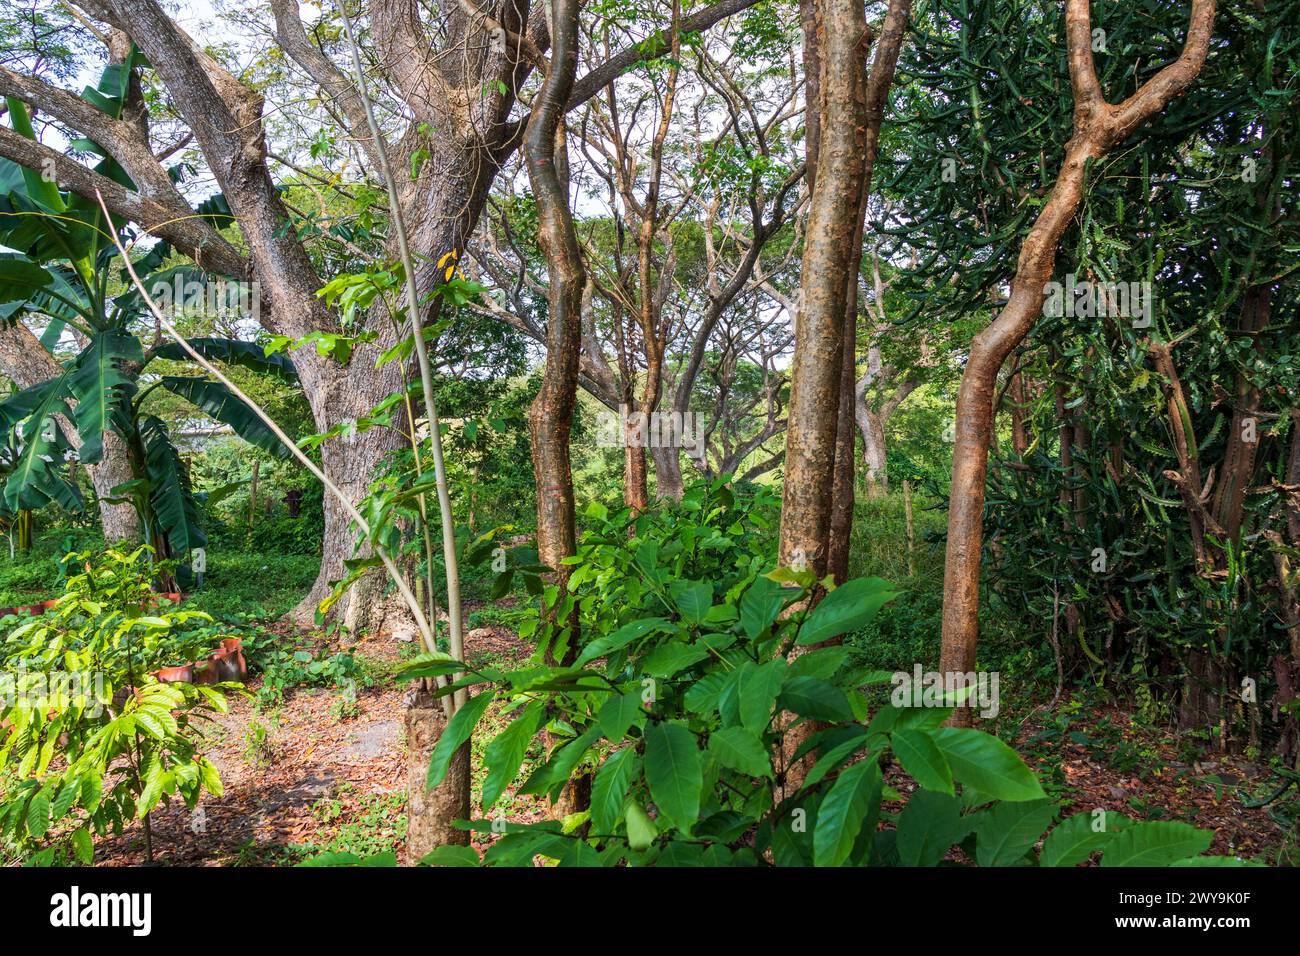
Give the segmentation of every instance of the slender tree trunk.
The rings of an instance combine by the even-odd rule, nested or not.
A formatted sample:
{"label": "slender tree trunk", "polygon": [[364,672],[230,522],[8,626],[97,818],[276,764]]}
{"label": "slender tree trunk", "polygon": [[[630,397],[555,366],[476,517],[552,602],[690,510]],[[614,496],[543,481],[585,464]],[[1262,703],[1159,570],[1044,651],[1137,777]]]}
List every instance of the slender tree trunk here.
{"label": "slender tree trunk", "polygon": [[794,357],[791,378],[779,562],[786,567],[807,567],[820,579],[827,568],[835,470],[843,354],[843,329],[850,275],[856,270],[858,255],[854,247],[858,203],[844,203],[844,197],[860,195],[867,137],[861,123],[861,84],[871,37],[860,0],[821,0],[816,4],[815,31],[804,38],[817,52],[804,61],[822,62],[816,102],[808,101],[808,116],[816,115],[820,133],[808,146],[813,152],[810,212],[800,283],[802,301],[796,320]]}
{"label": "slender tree trunk", "polygon": [[[1215,0],[1194,0],[1184,52],[1118,106],[1106,103],[1092,61],[1092,30],[1088,0],[1067,0],[1066,21],[1068,56],[1074,104],[1074,134],[1069,143],[1052,193],[1023,243],[1007,303],[994,321],[973,340],[958,396],[945,574],[941,671],[954,675],[974,672],[978,637],[979,591],[986,475],[993,420],[993,401],[998,374],[1007,357],[1029,332],[1041,312],[1059,243],[1082,199],[1086,164],[1105,155],[1190,86],[1199,73],[1208,52],[1215,11]],[[971,709],[961,707],[954,716],[956,723],[970,723]]]}
{"label": "slender tree trunk", "polygon": [[[561,560],[576,553],[574,497],[570,460],[570,435],[575,405],[581,340],[581,308],[585,273],[570,211],[563,127],[564,107],[572,87],[577,59],[577,0],[555,0],[552,9],[552,56],[550,71],[535,101],[525,136],[526,167],[538,208],[538,239],[549,268],[547,354],[541,387],[529,411],[538,512],[538,549],[541,562],[553,570],[552,582],[563,588],[568,574]],[[576,643],[569,641],[569,657]]]}

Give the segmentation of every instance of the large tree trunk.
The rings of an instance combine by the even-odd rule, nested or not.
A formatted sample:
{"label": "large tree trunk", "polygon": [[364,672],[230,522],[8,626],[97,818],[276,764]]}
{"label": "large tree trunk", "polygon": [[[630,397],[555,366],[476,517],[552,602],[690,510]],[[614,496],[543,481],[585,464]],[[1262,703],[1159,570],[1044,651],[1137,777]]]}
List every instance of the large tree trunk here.
{"label": "large tree trunk", "polygon": [[[1112,106],[1105,101],[1093,64],[1089,0],[1068,0],[1066,14],[1068,57],[1074,102],[1074,134],[1066,147],[1063,162],[1050,197],[1022,245],[1009,299],[995,320],[974,338],[958,395],[945,572],[943,629],[940,670],[951,675],[974,672],[978,634],[979,590],[986,474],[993,422],[995,385],[1003,363],[1032,327],[1041,312],[1059,243],[1081,200],[1087,162],[1101,158],[1191,85],[1204,63],[1212,31],[1215,9],[1214,0],[1194,0],[1185,49],[1176,61],[1159,72],[1123,103]],[[953,719],[959,723],[970,723],[971,709],[960,707]]]}

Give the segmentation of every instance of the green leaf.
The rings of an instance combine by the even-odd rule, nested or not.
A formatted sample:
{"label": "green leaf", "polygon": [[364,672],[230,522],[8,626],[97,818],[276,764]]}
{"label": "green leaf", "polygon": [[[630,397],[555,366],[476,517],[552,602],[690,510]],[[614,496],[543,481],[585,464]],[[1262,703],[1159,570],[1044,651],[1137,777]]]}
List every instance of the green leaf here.
{"label": "green leaf", "polygon": [[141,422],[139,430],[146,454],[146,470],[149,481],[150,501],[159,524],[165,533],[174,552],[181,554],[191,549],[206,546],[207,540],[200,526],[198,507],[193,495],[187,471],[164,423],[155,416],[149,416]]}
{"label": "green leaf", "polygon": [[857,578],[847,582],[825,596],[806,618],[801,626],[797,643],[801,645],[817,644],[863,627],[870,622],[885,603],[897,596],[896,592],[890,591],[888,583],[879,578]]}
{"label": "green leaf", "polygon": [[714,731],[710,736],[708,749],[724,767],[755,777],[770,777],[772,773],[770,753],[756,734],[742,727],[730,727]]}
{"label": "green leaf", "polygon": [[1037,801],[1000,802],[980,814],[976,830],[977,842],[977,863],[983,867],[1006,866],[1020,861],[1046,830],[1055,815],[1056,807],[1052,801],[1046,799]]}
{"label": "green leaf", "polygon": [[121,370],[122,363],[143,360],[143,353],[139,340],[133,335],[117,330],[108,330],[97,335],[75,360],[69,382],[69,389],[77,403],[74,409],[74,418],[83,443],[78,455],[83,463],[97,463],[102,459],[104,431],[111,430],[124,437],[130,433],[128,398],[135,392],[134,382]]}
{"label": "green leaf", "polygon": [[195,405],[213,418],[230,426],[239,437],[261,449],[282,458],[289,458],[292,452],[257,415],[254,411],[223,384],[200,377],[186,377],[164,376],[161,381],[164,387]]}
{"label": "green leaf", "polygon": [[766,577],[758,577],[746,591],[740,602],[740,623],[746,635],[752,639],[756,639],[776,620],[792,590],[786,588]]}
{"label": "green leaf", "polygon": [[623,739],[632,725],[645,714],[641,704],[641,697],[638,688],[626,693],[613,695],[601,708],[597,716],[597,722],[604,736],[612,742],[617,743]]}
{"label": "green leaf", "polygon": [[670,597],[682,616],[683,620],[689,624],[697,625],[704,621],[712,602],[712,587],[708,582],[684,580],[673,581],[669,589]]}
{"label": "green leaf", "polygon": [[814,865],[819,867],[840,866],[849,858],[865,821],[872,815],[872,806],[879,803],[882,786],[882,776],[878,763],[873,759],[867,759],[851,766],[840,773],[818,809],[813,837]]}
{"label": "green leaf", "polygon": [[28,833],[35,839],[43,838],[50,826],[50,803],[48,795],[44,789],[36,792],[27,806],[26,821]]}
{"label": "green leaf", "polygon": [[457,751],[470,737],[475,727],[496,695],[488,690],[473,697],[453,715],[443,730],[432,754],[425,787],[431,789],[441,784],[445,777],[451,760]]}
{"label": "green leaf", "polygon": [[640,851],[649,848],[658,834],[657,828],[654,822],[639,803],[634,800],[628,802],[624,811],[627,823],[627,831],[629,847],[633,850]]}
{"label": "green leaf", "polygon": [[591,820],[597,832],[607,834],[613,833],[621,817],[628,791],[640,768],[640,760],[633,747],[626,747],[609,755],[595,775],[592,788],[591,805]]}
{"label": "green leaf", "polygon": [[897,846],[900,862],[905,866],[936,866],[943,858],[949,849],[968,833],[971,825],[969,817],[963,818],[960,814],[960,802],[955,798],[936,791],[920,790],[912,794],[899,817],[897,833]]}
{"label": "green leaf", "polygon": [[996,799],[1012,801],[1024,801],[1042,799],[1045,795],[1034,773],[1010,747],[994,736],[970,728],[941,728],[933,733],[933,740],[945,757],[956,780]]}
{"label": "green leaf", "polygon": [[417,865],[422,866],[453,867],[476,867],[482,864],[478,852],[469,846],[446,844],[435,848],[419,860]]}
{"label": "green leaf", "polygon": [[928,733],[914,730],[899,730],[891,735],[892,747],[901,765],[916,781],[922,788],[954,795],[952,772],[947,761]]}
{"label": "green leaf", "polygon": [[779,659],[760,665],[748,660],[733,671],[719,698],[719,712],[725,724],[730,726],[738,723],[754,733],[762,733],[770,722],[776,700],[781,691],[787,668],[783,660]]}
{"label": "green leaf", "polygon": [[575,768],[590,748],[601,736],[600,728],[593,726],[577,738],[560,747],[542,767],[538,768],[523,787],[519,789],[519,794],[531,794],[550,793],[553,802],[571,777]]}
{"label": "green leaf", "polygon": [[[1092,812],[1080,812],[1068,818],[1055,827],[1045,840],[1039,856],[1039,865],[1046,867],[1061,867],[1074,866],[1088,859],[1093,852],[1103,848],[1118,831],[1119,827],[1114,824],[1124,819],[1112,811],[1105,813],[1105,817],[1099,820]],[[1102,825],[1100,829],[1094,829],[1097,823]]]}
{"label": "green leaf", "polygon": [[676,630],[676,625],[663,618],[654,617],[635,620],[621,627],[612,634],[599,637],[586,646],[574,664],[580,666],[600,657],[605,656],[630,644],[637,640],[655,632],[671,632]]}
{"label": "green leaf", "polygon": [[[280,353],[266,354],[265,347],[256,343],[224,338],[201,337],[187,340],[195,351],[205,358],[237,365],[262,373],[271,375],[288,384],[297,384],[298,377],[294,363],[285,355]],[[155,357],[179,361],[191,361],[191,357],[178,342],[163,344],[155,350]]]}
{"label": "green leaf", "polygon": [[82,827],[73,832],[71,839],[74,858],[83,865],[90,865],[93,861],[93,844],[91,834],[87,828]]}
{"label": "green leaf", "polygon": [[1124,828],[1105,847],[1101,861],[1101,866],[1110,867],[1166,866],[1175,862],[1199,855],[1209,848],[1214,836],[1213,831],[1201,830],[1182,822],[1155,821],[1134,824]]}
{"label": "green leaf", "polygon": [[810,719],[837,722],[853,720],[853,712],[847,698],[841,689],[825,681],[813,677],[799,676],[786,679],[778,699],[778,705],[796,714]]}
{"label": "green leaf", "polygon": [[674,722],[658,722],[650,725],[645,732],[645,774],[650,793],[662,816],[673,823],[688,836],[699,815],[701,789],[703,782],[699,753],[694,737],[685,726]]}
{"label": "green leaf", "polygon": [[528,705],[518,717],[488,745],[485,751],[485,762],[488,768],[482,791],[482,807],[487,808],[494,804],[507,786],[517,775],[529,745],[545,718],[545,701],[538,700]]}

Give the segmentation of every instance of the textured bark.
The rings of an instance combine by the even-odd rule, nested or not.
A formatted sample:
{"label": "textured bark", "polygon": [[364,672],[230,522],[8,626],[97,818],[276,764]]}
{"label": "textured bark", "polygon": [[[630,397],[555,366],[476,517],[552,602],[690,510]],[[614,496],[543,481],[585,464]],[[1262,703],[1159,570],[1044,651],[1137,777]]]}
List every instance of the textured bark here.
{"label": "textured bark", "polygon": [[810,117],[815,113],[820,133],[809,140],[816,161],[810,161],[811,189],[810,211],[800,285],[802,300],[796,319],[795,346],[791,378],[779,560],[780,566],[805,566],[820,579],[827,566],[842,373],[843,329],[850,275],[856,271],[858,253],[854,246],[858,205],[843,198],[859,196],[864,168],[866,137],[861,121],[861,86],[870,36],[861,3],[854,0],[822,0],[816,5],[814,33],[805,33],[805,44],[815,44],[816,54],[804,58],[821,62],[818,101],[807,106]]}
{"label": "textured bark", "polygon": [[859,273],[865,217],[884,110],[907,29],[911,0],[894,0],[889,6],[876,46],[870,75],[860,87],[860,120],[865,140],[862,175],[857,196],[857,210],[852,250],[856,261],[847,278],[843,319],[839,408],[837,418],[836,448],[828,563],[828,569],[840,582],[848,577],[855,488],[856,356]]}
{"label": "textured bark", "polygon": [[422,694],[405,712],[405,733],[408,749],[408,822],[407,845],[410,864],[414,864],[438,846],[450,844],[469,845],[470,832],[452,826],[456,820],[470,820],[470,743],[463,745],[452,758],[445,779],[436,787],[428,790],[426,783],[432,753],[446,727],[446,718],[442,708],[430,697]]}
{"label": "textured bark", "polygon": [[[554,0],[553,9],[551,68],[535,101],[524,138],[527,171],[538,208],[538,242],[547,263],[549,277],[547,354],[542,382],[529,414],[538,514],[537,542],[541,563],[553,569],[551,580],[562,588],[569,574],[561,560],[576,553],[574,498],[570,460],[570,436],[575,405],[581,340],[581,311],[585,274],[569,205],[567,170],[562,170],[564,144],[563,129],[564,107],[573,86],[578,44],[577,0]],[[569,639],[570,654],[577,642]]]}
{"label": "textured bark", "polygon": [[[949,674],[974,671],[978,636],[979,590],[987,461],[992,432],[994,392],[999,372],[1009,355],[1030,330],[1041,312],[1059,243],[1081,201],[1086,162],[1104,156],[1191,85],[1199,73],[1208,52],[1215,13],[1215,0],[1193,0],[1186,42],[1180,56],[1117,106],[1106,103],[1093,64],[1089,0],[1066,0],[1066,35],[1074,111],[1074,128],[1052,193],[1023,243],[1007,303],[992,323],[974,338],[958,395],[945,576],[941,670]],[[964,707],[955,714],[956,722],[969,723],[971,711]]]}

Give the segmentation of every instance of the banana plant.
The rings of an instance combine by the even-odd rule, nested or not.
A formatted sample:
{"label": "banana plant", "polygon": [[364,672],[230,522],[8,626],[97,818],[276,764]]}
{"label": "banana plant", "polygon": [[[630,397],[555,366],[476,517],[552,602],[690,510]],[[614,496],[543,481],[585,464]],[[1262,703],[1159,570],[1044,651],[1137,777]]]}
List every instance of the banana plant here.
{"label": "banana plant", "polygon": [[[177,558],[206,543],[186,470],[166,423],[145,411],[145,399],[158,387],[174,393],[261,449],[286,458],[290,452],[247,406],[224,385],[205,376],[151,373],[154,360],[187,361],[178,345],[161,340],[136,289],[114,280],[123,263],[116,239],[131,239],[130,224],[109,219],[96,203],[62,191],[39,173],[0,159],[0,248],[11,250],[0,254],[0,323],[15,323],[30,317],[45,324],[40,343],[53,354],[61,342],[75,341],[78,353],[60,362],[61,372],[0,402],[0,434],[11,436],[15,451],[0,497],[4,510],[39,508],[53,502],[74,510],[84,505],[69,471],[69,463],[95,464],[104,458],[104,436],[111,431],[124,441],[132,478],[112,491],[115,497],[131,501],[139,514],[145,540],[160,559]],[[267,372],[291,383],[298,381],[292,362],[282,355],[267,356],[258,344],[223,338],[197,338],[192,343],[203,356]],[[204,289],[208,276],[194,265],[163,266],[174,250],[160,242],[133,264],[150,288]],[[125,100],[133,57],[107,68],[98,86],[82,93],[96,107],[118,118]],[[79,139],[72,149],[101,156],[96,171],[133,188],[120,166],[93,143]],[[25,103],[8,100],[8,119],[17,134],[36,138]],[[231,221],[224,199],[216,195],[197,209],[220,226]],[[79,448],[64,430],[75,429]]]}

